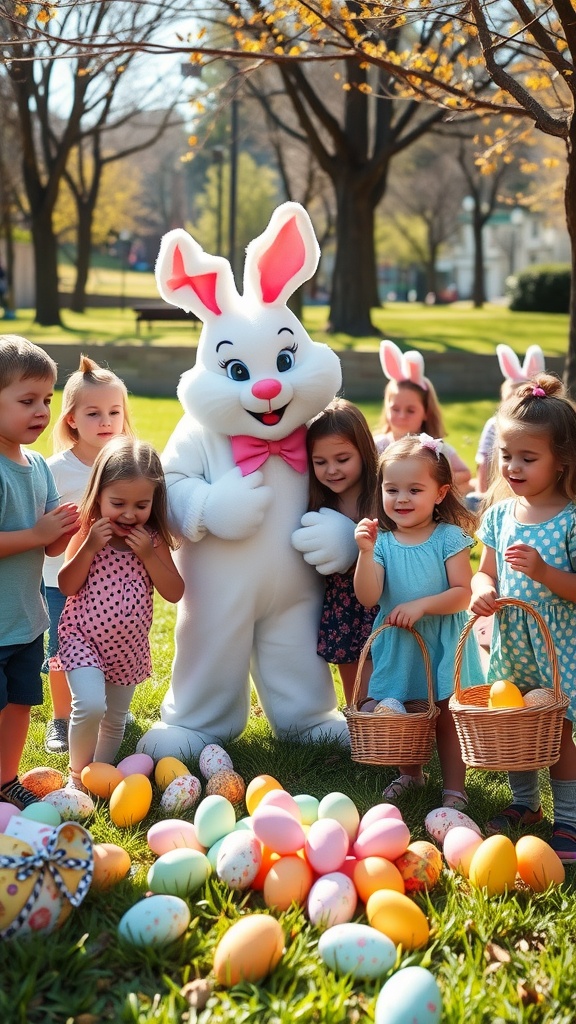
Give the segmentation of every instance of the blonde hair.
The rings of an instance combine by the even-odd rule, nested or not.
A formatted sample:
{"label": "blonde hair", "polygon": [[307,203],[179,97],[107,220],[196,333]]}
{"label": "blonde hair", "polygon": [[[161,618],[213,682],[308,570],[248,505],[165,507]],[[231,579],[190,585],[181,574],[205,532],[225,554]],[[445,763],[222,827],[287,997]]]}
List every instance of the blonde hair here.
{"label": "blonde hair", "polygon": [[387,531],[395,531],[398,525],[385,514],[382,490],[385,469],[389,464],[409,458],[415,458],[426,463],[432,477],[439,487],[449,484],[449,489],[441,502],[435,505],[433,517],[436,522],[443,522],[455,525],[471,536],[475,533],[478,523],[477,516],[464,505],[454,484],[450,462],[444,454],[424,445],[419,436],[410,434],[390,444],[380,456],[378,465],[376,502],[377,508],[376,512],[380,529]]}
{"label": "blonde hair", "polygon": [[57,374],[57,365],[45,351],[25,338],[14,334],[0,335],[0,391],[10,386],[15,380],[20,379],[52,380],[55,385]]}
{"label": "blonde hair", "polygon": [[118,435],[110,440],[99,452],[94,462],[86,491],[79,507],[79,516],[82,531],[88,532],[90,527],[100,516],[100,497],[103,489],[119,481],[130,481],[142,477],[154,484],[154,490],[151,511],[148,522],[167,544],[171,548],[175,547],[175,542],[168,525],[167,500],[165,479],[159,455],[150,444],[125,435]]}
{"label": "blonde hair", "polygon": [[387,417],[386,406],[391,394],[406,390],[410,390],[417,396],[424,408],[424,418],[419,430],[435,437],[445,437],[446,433],[441,410],[437,394],[432,383],[428,378],[424,378],[427,384],[427,389],[409,380],[396,381],[389,380],[384,390],[384,398],[379,422],[376,429],[376,433],[390,431],[390,424]]}
{"label": "blonde hair", "polygon": [[62,397],[62,406],[60,414],[54,425],[53,432],[53,442],[54,452],[58,452],[73,448],[79,439],[78,431],[68,423],[68,417],[75,412],[84,389],[88,386],[110,386],[117,387],[122,394],[123,414],[123,434],[130,437],[135,436],[131,425],[128,402],[128,394],[126,386],[120,378],[110,370],[102,367],[86,355],[82,354],[78,370],[71,374],[64,387]]}

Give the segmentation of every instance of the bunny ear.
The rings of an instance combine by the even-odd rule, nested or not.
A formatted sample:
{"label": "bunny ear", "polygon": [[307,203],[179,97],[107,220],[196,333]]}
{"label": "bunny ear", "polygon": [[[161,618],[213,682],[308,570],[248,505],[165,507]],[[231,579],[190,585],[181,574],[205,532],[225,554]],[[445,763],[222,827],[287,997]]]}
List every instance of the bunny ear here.
{"label": "bunny ear", "polygon": [[162,239],[155,270],[158,290],[164,300],[189,312],[194,312],[202,322],[211,316],[219,316],[222,312],[230,310],[239,299],[230,266],[226,259],[206,254],[199,244],[183,229],[175,229],[165,235]]}
{"label": "bunny ear", "polygon": [[524,381],[526,377],[523,369],[520,365],[517,355],[508,345],[500,344],[496,348],[497,356],[501,372],[504,378],[516,382]]}
{"label": "bunny ear", "polygon": [[276,208],[264,233],[250,242],[247,248],[244,277],[244,295],[252,296],[261,304],[283,306],[298,287],[314,275],[319,261],[320,251],[311,221],[305,209],[299,203],[287,202]]}
{"label": "bunny ear", "polygon": [[411,350],[404,353],[402,360],[403,379],[408,380],[426,390],[428,390],[428,385],[425,379],[424,372],[425,368],[422,354],[416,350]]}
{"label": "bunny ear", "polygon": [[532,345],[527,349],[522,368],[523,373],[526,379],[533,377],[534,375],[545,371],[545,359],[541,347],[537,345]]}
{"label": "bunny ear", "polygon": [[381,366],[386,377],[390,380],[398,382],[406,379],[403,371],[402,358],[402,353],[396,344],[389,340],[382,340],[380,344],[379,353]]}

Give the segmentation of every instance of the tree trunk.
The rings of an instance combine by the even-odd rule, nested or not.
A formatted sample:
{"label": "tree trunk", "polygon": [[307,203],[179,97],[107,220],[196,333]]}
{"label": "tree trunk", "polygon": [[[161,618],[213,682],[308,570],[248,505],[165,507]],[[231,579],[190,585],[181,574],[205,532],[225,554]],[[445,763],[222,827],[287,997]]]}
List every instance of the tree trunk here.
{"label": "tree trunk", "polygon": [[61,326],[59,294],[58,289],[58,247],[52,224],[52,211],[44,209],[34,211],[31,219],[36,285],[36,312],[35,321],[42,326]]}
{"label": "tree trunk", "polygon": [[482,308],[486,300],[485,292],[484,273],[484,245],[483,222],[479,211],[474,210],[473,217],[474,249],[474,265],[473,288],[472,299],[475,308]]}
{"label": "tree trunk", "polygon": [[92,236],[93,207],[88,201],[78,202],[76,207],[78,218],[76,233],[77,248],[76,263],[76,277],[70,307],[73,312],[84,314],[86,306],[86,290],[90,265],[91,240]]}
{"label": "tree trunk", "polygon": [[337,246],[331,290],[330,315],[330,330],[356,336],[378,334],[370,319],[370,309],[380,304],[377,291],[376,260],[374,241],[374,207],[369,188],[354,188],[348,176],[344,176],[336,185],[337,211]]}
{"label": "tree trunk", "polygon": [[567,389],[573,398],[576,396],[576,190],[576,120],[573,116],[571,123],[567,143],[567,173],[565,191],[565,199],[566,221],[571,243],[571,288],[570,293],[568,345],[564,371],[564,382]]}

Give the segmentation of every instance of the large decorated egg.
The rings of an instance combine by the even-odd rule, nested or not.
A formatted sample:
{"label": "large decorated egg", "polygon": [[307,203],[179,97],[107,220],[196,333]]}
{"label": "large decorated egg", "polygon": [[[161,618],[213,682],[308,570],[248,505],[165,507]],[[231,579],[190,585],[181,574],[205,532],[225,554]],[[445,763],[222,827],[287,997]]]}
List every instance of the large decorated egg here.
{"label": "large decorated egg", "polygon": [[411,843],[403,854],[396,859],[395,863],[404,881],[406,893],[418,892],[433,888],[439,880],[442,870],[442,857],[439,850],[432,843],[422,840]]}
{"label": "large decorated egg", "polygon": [[378,978],[390,970],[394,965],[397,955],[396,946],[389,938],[370,926],[359,923],[350,922],[336,925],[323,933],[318,941],[318,952],[323,962],[336,973],[349,975],[355,979],[361,980]]}

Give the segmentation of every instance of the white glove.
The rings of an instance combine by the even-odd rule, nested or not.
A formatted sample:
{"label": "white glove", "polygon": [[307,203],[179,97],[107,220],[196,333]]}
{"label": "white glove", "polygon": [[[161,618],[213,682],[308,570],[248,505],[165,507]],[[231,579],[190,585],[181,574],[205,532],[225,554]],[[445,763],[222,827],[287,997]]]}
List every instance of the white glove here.
{"label": "white glove", "polygon": [[209,492],[204,507],[202,519],[203,525],[209,533],[226,540],[241,540],[253,536],[262,524],[272,497],[271,487],[263,485],[263,474],[258,471],[243,477],[240,468],[234,467],[209,486]]}
{"label": "white glove", "polygon": [[345,572],[354,564],[358,556],[358,548],[354,537],[355,523],[346,516],[330,508],[322,508],[317,512],[307,512],[301,519],[302,526],[292,534],[292,545],[302,553],[306,562],[314,566],[320,574],[327,575],[337,572]]}

